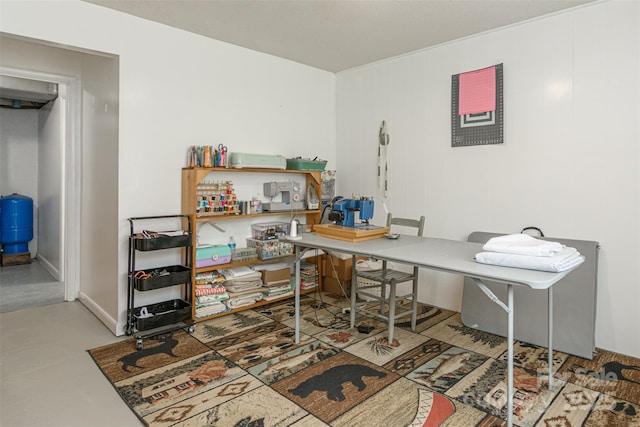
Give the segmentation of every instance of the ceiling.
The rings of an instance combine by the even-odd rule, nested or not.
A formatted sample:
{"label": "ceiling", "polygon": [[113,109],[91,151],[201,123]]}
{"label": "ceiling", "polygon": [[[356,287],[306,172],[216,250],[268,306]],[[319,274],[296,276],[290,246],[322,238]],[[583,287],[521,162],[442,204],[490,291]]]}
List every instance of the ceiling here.
{"label": "ceiling", "polygon": [[337,72],[396,56],[591,2],[595,0],[143,0],[84,0],[92,3],[257,51],[273,55],[332,72]]}

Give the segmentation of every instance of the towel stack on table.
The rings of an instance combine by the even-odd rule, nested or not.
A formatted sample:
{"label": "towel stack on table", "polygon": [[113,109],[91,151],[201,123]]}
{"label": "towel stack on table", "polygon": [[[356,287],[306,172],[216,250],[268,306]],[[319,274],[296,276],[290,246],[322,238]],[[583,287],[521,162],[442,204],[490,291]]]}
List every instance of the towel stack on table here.
{"label": "towel stack on table", "polygon": [[560,272],[568,270],[584,262],[584,257],[574,248],[563,245],[557,242],[544,241],[525,234],[513,234],[491,238],[483,247],[483,251],[475,255],[476,261],[480,263],[519,268],[552,272]]}

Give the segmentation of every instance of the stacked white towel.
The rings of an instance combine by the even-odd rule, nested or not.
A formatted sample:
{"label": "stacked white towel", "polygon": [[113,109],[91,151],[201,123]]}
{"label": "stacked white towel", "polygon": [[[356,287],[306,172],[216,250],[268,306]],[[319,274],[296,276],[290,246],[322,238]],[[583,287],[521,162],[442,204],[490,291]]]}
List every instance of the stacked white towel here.
{"label": "stacked white towel", "polygon": [[219,270],[224,276],[227,280],[234,280],[238,281],[249,280],[261,277],[260,273],[246,266],[240,266]]}
{"label": "stacked white towel", "polygon": [[241,292],[250,290],[254,290],[262,288],[263,284],[264,283],[260,280],[249,282],[240,282],[240,283],[233,281],[227,281],[224,285],[227,290],[231,292]]}
{"label": "stacked white towel", "polygon": [[551,242],[540,240],[524,234],[509,235],[496,237],[489,240],[483,247],[484,252],[477,253],[475,257],[477,262],[487,264],[553,272],[562,272],[581,264],[585,258],[574,248],[563,245],[557,242]]}
{"label": "stacked white towel", "polygon": [[565,246],[557,242],[544,241],[525,234],[514,234],[491,238],[483,247],[483,250],[487,251],[514,254],[536,256],[552,256],[563,250]]}
{"label": "stacked white towel", "polygon": [[228,291],[237,292],[261,288],[263,284],[261,278],[261,273],[253,270],[245,266],[241,266],[220,270],[226,279],[224,285]]}
{"label": "stacked white towel", "polygon": [[251,305],[263,299],[264,295],[262,292],[254,292],[256,293],[245,294],[235,297],[231,297],[224,303],[231,309],[237,308],[242,306]]}

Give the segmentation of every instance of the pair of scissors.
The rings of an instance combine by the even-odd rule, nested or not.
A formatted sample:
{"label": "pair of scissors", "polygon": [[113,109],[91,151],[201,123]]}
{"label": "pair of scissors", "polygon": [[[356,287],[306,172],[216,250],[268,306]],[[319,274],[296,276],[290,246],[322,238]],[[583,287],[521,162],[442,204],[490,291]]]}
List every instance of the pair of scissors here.
{"label": "pair of scissors", "polygon": [[143,270],[139,271],[137,271],[134,275],[135,278],[140,279],[144,279],[151,278],[152,276],[151,274],[147,273]]}
{"label": "pair of scissors", "polygon": [[227,146],[223,145],[224,144],[219,144],[218,147],[218,155],[219,157],[218,162],[218,166],[224,166],[225,157],[228,150]]}

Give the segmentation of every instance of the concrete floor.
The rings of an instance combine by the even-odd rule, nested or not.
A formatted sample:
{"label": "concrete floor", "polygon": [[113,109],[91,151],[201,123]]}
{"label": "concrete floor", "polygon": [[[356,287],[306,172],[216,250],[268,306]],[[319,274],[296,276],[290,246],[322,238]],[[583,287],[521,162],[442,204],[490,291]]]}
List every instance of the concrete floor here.
{"label": "concrete floor", "polygon": [[30,307],[40,306],[55,303],[59,303],[64,301],[64,282],[58,281],[35,259],[29,264],[0,267],[0,313],[4,313]]}
{"label": "concrete floor", "polygon": [[143,425],[122,400],[94,363],[86,350],[119,341],[125,337],[115,337],[98,319],[79,302],[64,302],[64,283],[55,281],[37,261],[28,265],[0,267],[0,426],[25,427],[112,427],[138,427]]}
{"label": "concrete floor", "polygon": [[136,427],[143,425],[122,400],[94,363],[87,350],[123,339],[114,336],[102,323],[79,302],[64,302],[36,307],[0,314],[0,426],[24,426],[71,427],[75,426]]}

